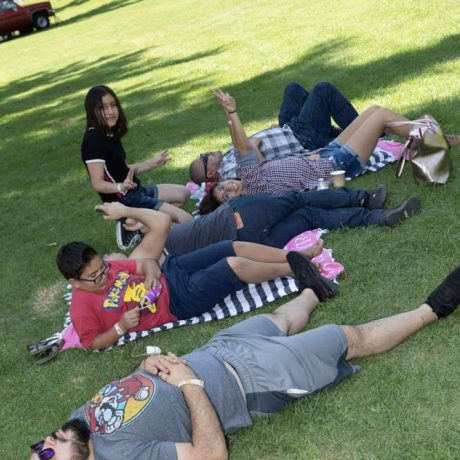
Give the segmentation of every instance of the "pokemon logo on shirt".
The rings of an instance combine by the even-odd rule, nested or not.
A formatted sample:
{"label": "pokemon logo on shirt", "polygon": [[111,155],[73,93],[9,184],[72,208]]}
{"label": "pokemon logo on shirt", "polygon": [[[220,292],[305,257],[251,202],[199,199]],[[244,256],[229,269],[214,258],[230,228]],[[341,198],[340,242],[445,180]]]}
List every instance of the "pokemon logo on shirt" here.
{"label": "pokemon logo on shirt", "polygon": [[128,273],[122,271],[119,272],[108,293],[103,303],[103,309],[118,309],[123,301],[127,303],[131,302],[140,303],[141,298],[148,292],[139,276],[138,279],[132,279],[133,277]]}

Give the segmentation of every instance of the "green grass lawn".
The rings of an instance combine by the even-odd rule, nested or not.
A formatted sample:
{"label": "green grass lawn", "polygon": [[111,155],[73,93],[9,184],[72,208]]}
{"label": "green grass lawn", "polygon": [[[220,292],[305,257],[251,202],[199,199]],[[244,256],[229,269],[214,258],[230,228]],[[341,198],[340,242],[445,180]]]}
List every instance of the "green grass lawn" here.
{"label": "green grass lawn", "polygon": [[[157,0],[53,0],[61,23],[49,30],[0,43],[1,266],[0,343],[0,451],[4,459],[27,458],[29,445],[59,426],[75,408],[84,402],[109,380],[128,374],[147,344],[182,354],[205,342],[214,332],[239,320],[233,319],[166,332],[108,353],[67,352],[49,364],[38,368],[26,354],[25,344],[59,330],[67,307],[62,298],[66,288],[53,262],[59,245],[75,239],[86,239],[103,253],[116,249],[113,224],[104,223],[91,209],[99,200],[91,188],[80,159],[80,144],[84,128],[83,98],[90,86],[107,83],[119,94],[130,122],[130,131],[124,142],[130,161],[140,161],[168,147],[173,160],[160,171],[145,174],[144,181],[186,183],[188,163],[198,151],[228,145],[227,126],[209,91],[218,85],[230,91],[239,101],[239,111],[249,133],[275,122],[283,86],[294,79],[309,87],[319,80],[330,80],[346,93],[360,111],[375,102],[412,117],[431,112],[448,132],[460,131],[460,6],[457,0],[407,1],[358,0],[222,1],[181,0],[165,2]],[[364,370],[337,388],[296,404],[274,417],[257,420],[253,428],[229,436],[230,457],[237,459],[457,459],[459,450],[459,313],[426,329],[389,354],[360,360]],[[372,187],[379,183],[389,184],[391,206],[414,194],[421,198],[425,210],[396,229],[376,228],[337,231],[325,236],[326,243],[347,269],[341,277],[341,295],[319,308],[312,318],[312,327],[331,322],[358,323],[416,307],[460,259],[460,149],[451,150],[453,174],[446,187],[428,188],[414,185],[408,170],[401,181],[394,178],[394,167],[354,180],[353,187]]]}

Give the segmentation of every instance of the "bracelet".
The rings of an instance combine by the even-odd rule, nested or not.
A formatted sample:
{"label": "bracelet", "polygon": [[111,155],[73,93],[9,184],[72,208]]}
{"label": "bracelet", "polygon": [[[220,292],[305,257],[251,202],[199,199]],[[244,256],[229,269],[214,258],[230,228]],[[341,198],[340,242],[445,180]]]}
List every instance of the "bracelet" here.
{"label": "bracelet", "polygon": [[204,388],[204,382],[203,380],[195,379],[188,379],[181,381],[177,386],[180,388],[185,385],[191,384],[194,385]]}
{"label": "bracelet", "polygon": [[236,108],[234,111],[227,111],[227,113],[232,114],[237,112]]}
{"label": "bracelet", "polygon": [[125,334],[125,332],[120,326],[118,322],[113,325],[115,326],[113,326],[116,332],[119,336],[121,336]]}
{"label": "bracelet", "polygon": [[123,191],[121,187],[122,185],[121,183],[117,183],[117,188],[118,192],[122,194],[123,195],[127,194],[125,193],[127,192]]}

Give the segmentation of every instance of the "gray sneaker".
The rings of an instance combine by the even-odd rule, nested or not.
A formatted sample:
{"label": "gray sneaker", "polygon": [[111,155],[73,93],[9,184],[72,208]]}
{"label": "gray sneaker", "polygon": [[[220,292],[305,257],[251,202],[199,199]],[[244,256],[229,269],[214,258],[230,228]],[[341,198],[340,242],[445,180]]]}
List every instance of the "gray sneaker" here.
{"label": "gray sneaker", "polygon": [[408,218],[412,216],[421,212],[422,206],[420,201],[416,197],[412,197],[407,200],[397,207],[391,208],[386,210],[381,214],[380,219],[380,225],[384,225],[392,227],[399,224]]}
{"label": "gray sneaker", "polygon": [[369,197],[368,202],[366,207],[370,210],[379,209],[383,209],[387,196],[387,188],[385,184],[380,184],[373,190],[369,191]]}

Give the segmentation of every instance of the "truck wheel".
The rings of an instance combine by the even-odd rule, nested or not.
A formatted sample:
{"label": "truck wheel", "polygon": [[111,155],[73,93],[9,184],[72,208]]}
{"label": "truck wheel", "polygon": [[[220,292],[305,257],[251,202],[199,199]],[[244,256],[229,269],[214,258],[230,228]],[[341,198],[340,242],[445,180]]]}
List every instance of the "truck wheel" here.
{"label": "truck wheel", "polygon": [[50,23],[49,20],[48,15],[44,13],[40,13],[34,16],[34,25],[36,29],[40,30],[48,28]]}

